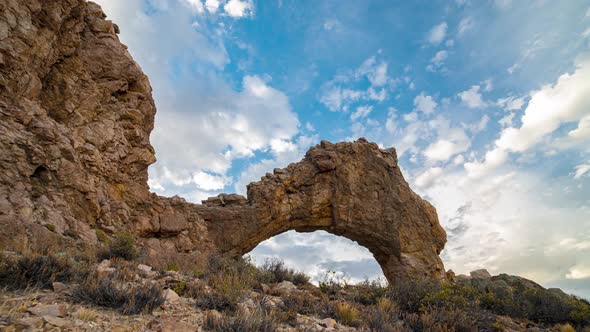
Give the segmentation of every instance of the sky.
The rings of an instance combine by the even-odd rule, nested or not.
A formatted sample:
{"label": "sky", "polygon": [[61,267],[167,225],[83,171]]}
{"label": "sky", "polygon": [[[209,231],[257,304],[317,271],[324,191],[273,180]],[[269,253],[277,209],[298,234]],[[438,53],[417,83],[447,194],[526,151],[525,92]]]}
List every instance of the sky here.
{"label": "sky", "polygon": [[[165,196],[178,195],[195,203],[223,192],[245,194],[246,185],[273,169],[300,160],[308,148],[322,141],[353,141],[360,137],[397,149],[401,170],[412,188],[435,206],[449,239],[441,255],[446,268],[459,274],[486,267],[492,274],[510,273],[590,299],[590,3],[586,0],[551,1],[471,0],[402,1],[206,0],[97,0],[110,18],[121,28],[120,38],[150,79],[158,111],[151,140],[159,160],[148,169],[150,190]],[[383,276],[370,253],[352,241],[323,232],[305,233],[286,232],[263,242],[250,254],[257,263],[276,256],[319,279],[332,269],[352,281]]]}

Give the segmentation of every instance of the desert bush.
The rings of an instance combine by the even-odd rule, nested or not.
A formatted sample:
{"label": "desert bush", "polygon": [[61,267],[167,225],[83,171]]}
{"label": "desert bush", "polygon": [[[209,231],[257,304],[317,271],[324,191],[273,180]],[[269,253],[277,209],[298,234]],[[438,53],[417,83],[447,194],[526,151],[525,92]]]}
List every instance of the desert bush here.
{"label": "desert bush", "polygon": [[423,306],[423,300],[428,296],[436,292],[439,288],[439,283],[425,279],[418,279],[416,280],[411,280],[390,285],[389,290],[389,295],[392,301],[399,304],[401,310],[412,313],[418,313]]}
{"label": "desert bush", "polygon": [[421,309],[436,307],[437,308],[443,308],[449,310],[473,308],[476,308],[478,304],[479,295],[478,291],[474,287],[461,285],[449,282],[445,282],[438,284],[429,292],[426,295],[420,302]]}
{"label": "desert bush", "polygon": [[[411,328],[415,331],[445,331],[466,332],[477,331],[474,322],[469,319],[465,311],[454,309],[450,310],[436,307],[432,307],[425,310],[420,315],[420,324]],[[419,329],[420,325],[421,329]]]}
{"label": "desert bush", "polygon": [[319,288],[321,292],[329,296],[329,297],[333,297],[337,295],[341,290],[348,286],[348,282],[345,278],[334,271],[328,271],[323,278],[319,283]]}
{"label": "desert bush", "polygon": [[71,263],[68,259],[54,255],[42,256],[36,255],[13,257],[7,257],[0,254],[0,286],[12,289],[24,289],[33,287],[38,288],[50,288],[53,282],[57,281],[62,282],[67,282],[74,277],[75,273]]}
{"label": "desert bush", "polygon": [[197,306],[204,309],[228,310],[235,310],[237,304],[244,291],[256,287],[259,276],[258,270],[249,262],[241,258],[236,259],[220,256],[214,256],[209,259],[207,271],[201,276],[211,288],[211,290],[202,294],[197,300]]}
{"label": "desert bush", "polygon": [[259,305],[251,313],[239,311],[235,317],[224,317],[217,313],[210,311],[205,318],[204,325],[205,329],[218,332],[273,332],[277,329],[279,322],[275,313]]}
{"label": "desert bush", "polygon": [[367,307],[363,314],[365,317],[365,325],[369,327],[373,331],[388,331],[392,330],[394,325],[399,319],[399,307],[395,303],[390,300],[386,298],[382,298],[376,305],[372,305]]}
{"label": "desert bush", "polygon": [[98,258],[101,260],[106,259],[117,258],[121,258],[127,260],[133,260],[138,259],[139,253],[135,245],[135,241],[134,237],[130,233],[122,232],[117,234],[114,238],[110,240],[106,248],[98,252]]}
{"label": "desert bush", "polygon": [[296,285],[304,285],[309,283],[310,278],[302,272],[298,272],[291,268],[287,267],[283,261],[279,259],[273,258],[275,259],[267,259],[263,265],[259,268],[260,272],[259,277],[260,275],[259,281],[263,283],[278,283],[284,281],[289,281]]}
{"label": "desert bush", "polygon": [[126,315],[130,315],[153,311],[164,302],[164,298],[160,289],[156,284],[136,284],[124,282],[117,273],[110,275],[100,276],[93,272],[84,282],[73,289],[72,298],[77,302],[90,304],[103,307],[117,309],[122,313]]}
{"label": "desert bush", "polygon": [[359,310],[353,305],[346,302],[342,302],[335,305],[336,316],[340,322],[345,325],[352,326],[356,326],[360,324],[359,317]]}
{"label": "desert bush", "polygon": [[387,293],[387,288],[386,284],[383,280],[379,279],[369,280],[367,279],[362,282],[355,285],[352,285],[346,288],[346,292],[349,294],[346,297],[347,300],[364,305],[373,305],[378,303]]}

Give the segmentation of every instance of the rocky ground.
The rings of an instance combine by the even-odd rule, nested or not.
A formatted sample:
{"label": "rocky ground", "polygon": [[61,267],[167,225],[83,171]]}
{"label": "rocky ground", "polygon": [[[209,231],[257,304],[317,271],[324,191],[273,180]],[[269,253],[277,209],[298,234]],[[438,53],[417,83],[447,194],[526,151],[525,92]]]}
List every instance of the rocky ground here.
{"label": "rocky ground", "polygon": [[97,253],[97,257],[62,255],[22,255],[4,252],[0,264],[0,331],[291,331],[590,331],[590,304],[555,289],[547,290],[527,279],[506,275],[492,276],[484,270],[473,271],[470,276],[448,276],[452,281],[440,283],[425,280],[397,286],[387,286],[377,281],[351,285],[330,274],[317,286],[309,283],[309,277],[285,267],[281,261],[270,261],[261,267],[255,267],[247,261],[218,257],[210,261],[206,271],[178,272],[173,265],[167,270],[157,270],[136,260],[126,260],[113,254],[126,253],[119,248],[111,248],[110,252]]}

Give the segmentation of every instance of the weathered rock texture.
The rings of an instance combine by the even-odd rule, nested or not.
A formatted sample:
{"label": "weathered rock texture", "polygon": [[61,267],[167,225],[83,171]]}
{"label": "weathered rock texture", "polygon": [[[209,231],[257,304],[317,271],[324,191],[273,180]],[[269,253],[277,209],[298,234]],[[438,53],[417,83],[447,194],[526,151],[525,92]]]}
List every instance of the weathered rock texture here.
{"label": "weathered rock texture", "polygon": [[355,240],[372,252],[390,281],[411,276],[444,277],[443,265],[438,255],[445,243],[446,236],[438,221],[435,209],[411,190],[398,169],[395,149],[383,150],[363,139],[352,143],[323,143],[310,149],[303,161],[278,170],[248,187],[248,198],[236,195],[221,195],[196,206],[177,197],[163,198],[149,192],[147,184],[147,167],[157,159],[148,138],[154,123],[155,108],[148,80],[117,37],[118,27],[107,19],[98,5],[81,0],[7,0],[0,3],[0,249],[16,250],[58,248],[69,246],[95,246],[99,236],[128,230],[137,236],[146,260],[152,264],[171,262],[183,265],[201,262],[212,252],[226,252],[241,256],[262,241],[287,230],[308,231],[323,230]]}

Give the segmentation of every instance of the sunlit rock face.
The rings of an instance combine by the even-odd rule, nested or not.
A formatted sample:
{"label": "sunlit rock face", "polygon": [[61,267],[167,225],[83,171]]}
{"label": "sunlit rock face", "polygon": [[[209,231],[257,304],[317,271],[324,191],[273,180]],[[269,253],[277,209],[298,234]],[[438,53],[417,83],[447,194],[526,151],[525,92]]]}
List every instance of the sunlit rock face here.
{"label": "sunlit rock face", "polygon": [[446,243],[446,235],[439,223],[435,209],[411,190],[399,170],[395,149],[381,150],[377,145],[362,139],[352,143],[323,143],[310,149],[303,160],[268,174],[260,181],[249,185],[247,198],[237,195],[221,195],[196,206],[177,197],[163,198],[149,192],[147,184],[147,167],[155,161],[155,153],[149,141],[156,111],[149,81],[116,36],[119,28],[107,19],[98,5],[81,0],[39,1],[35,0],[8,0],[0,5],[0,249],[15,250],[93,246],[98,243],[97,234],[115,234],[124,230],[135,234],[147,261],[154,265],[170,262],[185,266],[203,263],[211,253],[223,252],[238,256],[250,251],[260,242],[288,230],[304,232],[322,230],[354,240],[371,251],[390,281],[411,277],[444,278],[444,267],[438,255]]}

